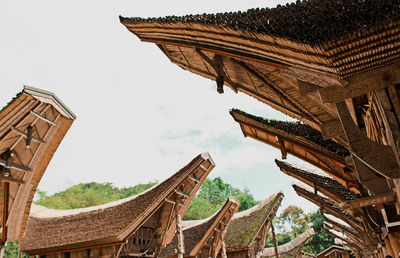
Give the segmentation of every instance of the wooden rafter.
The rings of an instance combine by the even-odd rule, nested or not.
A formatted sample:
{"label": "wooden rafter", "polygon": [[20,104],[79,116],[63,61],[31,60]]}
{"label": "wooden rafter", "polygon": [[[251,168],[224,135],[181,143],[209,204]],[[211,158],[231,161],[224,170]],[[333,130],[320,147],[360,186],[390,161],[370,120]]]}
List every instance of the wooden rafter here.
{"label": "wooden rafter", "polygon": [[249,65],[241,61],[231,58],[232,61],[237,64],[266,85],[273,90],[276,94],[282,98],[299,111],[299,113],[303,113],[303,117],[306,117],[311,122],[317,124],[315,125],[319,125],[321,122],[319,119],[312,114],[305,108],[293,98],[279,87],[270,81],[261,73],[254,68],[249,66]]}

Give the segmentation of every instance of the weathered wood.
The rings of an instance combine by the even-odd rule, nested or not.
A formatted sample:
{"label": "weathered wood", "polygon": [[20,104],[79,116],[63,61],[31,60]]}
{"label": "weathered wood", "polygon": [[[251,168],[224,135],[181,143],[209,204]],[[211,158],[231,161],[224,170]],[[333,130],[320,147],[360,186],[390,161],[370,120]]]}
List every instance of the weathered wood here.
{"label": "weathered wood", "polygon": [[396,160],[390,147],[378,143],[371,140],[357,128],[352,119],[344,101],[336,104],[339,116],[349,144],[352,155],[358,159],[379,174],[391,178],[400,178],[400,170]]}
{"label": "weathered wood", "polygon": [[[182,220],[177,208],[176,209],[176,217],[177,239],[178,247],[177,245],[178,253],[178,258],[183,258],[184,252],[185,254],[184,239],[182,227]],[[176,205],[175,207],[177,207]]]}
{"label": "weathered wood", "polygon": [[299,91],[302,95],[306,95],[313,92],[316,92],[322,88],[322,87],[319,86],[308,82],[297,79],[297,85],[299,89]]}
{"label": "weathered wood", "polygon": [[274,229],[273,223],[271,223],[271,229],[273,240],[275,253],[275,257],[278,258],[280,257],[278,250],[278,246],[276,237]]}
{"label": "weathered wood", "polygon": [[348,209],[352,208],[352,209],[356,208],[360,208],[373,205],[375,204],[391,202],[395,200],[394,199],[393,193],[388,193],[384,194],[381,194],[373,196],[363,197],[356,200],[351,200],[342,202],[338,205],[343,209]]}
{"label": "weathered wood", "polygon": [[177,194],[183,196],[181,197],[189,198],[190,196],[190,195],[176,189],[174,189],[174,192],[177,193]]}
{"label": "weathered wood", "polygon": [[277,141],[280,147],[281,155],[281,156],[283,160],[287,158],[287,152],[285,148],[284,141],[284,140],[279,137],[275,137],[277,138]]}
{"label": "weathered wood", "polygon": [[221,243],[221,258],[227,258],[226,250],[226,246],[224,240],[224,233],[221,229],[220,235]]}
{"label": "weathered wood", "polygon": [[341,87],[333,86],[324,88],[319,90],[320,95],[323,103],[338,103],[344,101],[345,99],[352,98],[366,94],[372,91],[381,89],[389,87],[395,84],[400,84],[400,64],[398,63],[393,65],[358,75],[356,75],[348,79],[349,85],[345,87]]}

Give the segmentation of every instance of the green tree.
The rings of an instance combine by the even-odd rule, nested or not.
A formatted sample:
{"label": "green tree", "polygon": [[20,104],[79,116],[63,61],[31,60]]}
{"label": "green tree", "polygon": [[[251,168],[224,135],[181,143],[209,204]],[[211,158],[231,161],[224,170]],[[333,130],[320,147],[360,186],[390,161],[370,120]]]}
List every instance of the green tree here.
{"label": "green tree", "polygon": [[[284,209],[279,216],[274,219],[274,225],[276,229],[276,236],[278,244],[279,245],[285,244],[289,242],[294,239],[307,230],[310,226],[310,216],[297,206],[291,205]],[[273,246],[272,234],[269,234],[267,239],[266,246],[269,247]]]}
{"label": "green tree", "polygon": [[212,180],[208,179],[205,180],[198,193],[191,203],[185,215],[184,220],[193,220],[206,218],[216,212],[226,202],[227,198],[232,197],[236,199],[240,204],[239,211],[245,210],[257,204],[258,203],[254,198],[247,188],[243,190],[238,189],[227,183],[224,183],[220,176]]}
{"label": "green tree", "polygon": [[334,244],[334,239],[333,237],[329,235],[328,231],[325,230],[323,226],[324,218],[321,214],[319,210],[318,211],[310,214],[310,217],[313,229],[314,229],[315,233],[311,240],[306,243],[305,247],[305,251],[315,254],[317,254]]}
{"label": "green tree", "polygon": [[120,188],[113,186],[112,183],[99,183],[94,182],[90,183],[84,183],[72,186],[65,190],[50,196],[48,196],[45,192],[38,190],[37,195],[38,200],[34,203],[50,208],[57,209],[70,209],[81,208],[99,205],[129,197],[140,193],[155,185],[158,182],[152,182],[145,184],[139,184],[132,187]]}
{"label": "green tree", "polygon": [[[18,241],[15,241],[11,242],[7,242],[7,244],[4,253],[4,257],[7,258],[13,258],[18,257],[20,251],[19,246],[19,245]],[[29,255],[22,253],[22,258],[29,258]]]}

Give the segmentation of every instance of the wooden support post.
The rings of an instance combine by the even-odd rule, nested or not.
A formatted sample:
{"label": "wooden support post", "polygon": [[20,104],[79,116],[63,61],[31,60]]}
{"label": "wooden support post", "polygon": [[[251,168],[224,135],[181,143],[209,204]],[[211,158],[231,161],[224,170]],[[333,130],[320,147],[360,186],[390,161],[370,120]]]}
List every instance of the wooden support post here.
{"label": "wooden support post", "polygon": [[278,258],[280,257],[278,251],[278,247],[275,233],[273,223],[271,223],[271,229],[273,240],[275,253],[275,257]]}
{"label": "wooden support post", "polygon": [[0,256],[3,257],[4,252],[5,244],[7,240],[7,222],[8,216],[9,196],[9,184],[8,182],[4,182],[2,183],[3,189],[3,205],[2,224],[1,243],[2,247],[1,254]]}
{"label": "wooden support post", "polygon": [[227,258],[226,250],[226,246],[224,241],[223,234],[225,230],[221,230],[220,232],[221,248],[221,258]]}
{"label": "wooden support post", "polygon": [[392,257],[397,257],[399,253],[400,249],[399,243],[396,239],[395,232],[389,232],[388,235],[389,241],[390,241],[394,256]]}
{"label": "wooden support post", "polygon": [[183,256],[185,252],[184,243],[184,239],[182,227],[182,219],[180,214],[179,213],[178,205],[175,206],[176,218],[177,239],[178,245],[178,258],[183,258]]}
{"label": "wooden support post", "polygon": [[30,148],[32,139],[32,135],[33,127],[30,125],[28,125],[27,130],[26,143],[26,147],[29,148]]}
{"label": "wooden support post", "polygon": [[389,240],[389,238],[387,235],[384,240],[388,254],[392,256],[393,257],[395,257],[394,254],[391,244]]}
{"label": "wooden support post", "polygon": [[341,202],[338,206],[343,209],[347,209],[352,208],[352,209],[356,208],[360,208],[377,204],[390,202],[394,201],[394,198],[393,193],[388,193],[384,194],[381,194],[373,196],[363,197],[353,200]]}
{"label": "wooden support post", "polygon": [[285,148],[284,141],[284,140],[277,136],[276,139],[277,137],[277,141],[280,147],[281,152],[281,156],[283,160],[287,159],[287,152]]}

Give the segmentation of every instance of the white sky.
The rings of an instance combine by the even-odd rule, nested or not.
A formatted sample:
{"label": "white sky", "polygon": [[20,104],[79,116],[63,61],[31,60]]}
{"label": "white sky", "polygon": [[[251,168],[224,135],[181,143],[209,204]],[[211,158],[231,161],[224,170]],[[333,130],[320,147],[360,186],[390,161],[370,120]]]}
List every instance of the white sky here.
{"label": "white sky", "polygon": [[[307,211],[315,210],[316,206],[296,195],[291,186],[295,180],[279,171],[273,160],[280,157],[280,151],[249,138],[244,138],[238,125],[228,113],[230,108],[239,108],[250,113],[270,118],[289,119],[271,108],[244,94],[235,94],[226,87],[225,94],[220,95],[216,91],[214,82],[185,71],[170,62],[154,44],[142,43],[119,22],[119,15],[130,17],[151,17],[244,10],[257,7],[273,7],[284,1],[260,1],[204,0],[200,1],[156,0],[141,1],[127,0],[112,1],[90,0],[83,1],[29,0],[14,1],[5,0],[0,3],[0,108],[21,90],[24,84],[53,91],[78,117],[55,154],[39,186],[50,194],[60,191],[74,184],[85,182],[112,182],[117,186],[129,186],[154,180],[162,180],[174,173],[198,154],[205,151],[209,151],[217,165],[210,175],[210,179],[219,176],[225,181],[239,188],[248,187],[258,200],[264,199],[282,189],[285,195],[283,206],[291,204],[300,206]],[[289,156],[289,162],[298,161]]]}

